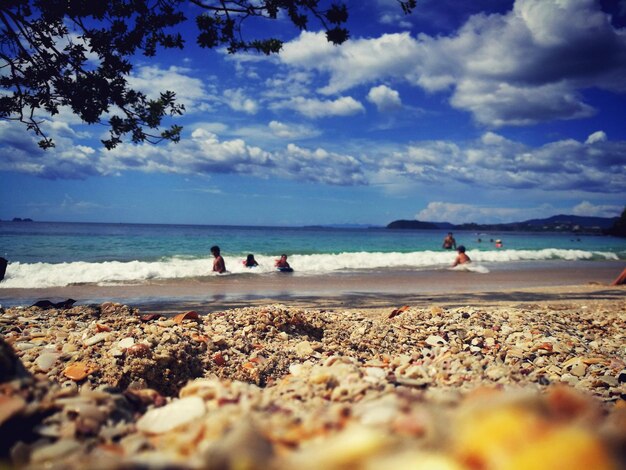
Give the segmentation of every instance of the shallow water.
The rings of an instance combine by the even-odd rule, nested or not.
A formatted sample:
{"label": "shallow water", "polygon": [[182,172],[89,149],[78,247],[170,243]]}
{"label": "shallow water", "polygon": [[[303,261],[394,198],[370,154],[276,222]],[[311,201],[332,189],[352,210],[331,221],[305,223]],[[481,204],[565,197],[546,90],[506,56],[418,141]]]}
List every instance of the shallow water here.
{"label": "shallow water", "polygon": [[[221,247],[229,274],[247,276],[275,274],[274,261],[282,253],[287,253],[295,276],[311,276],[351,272],[384,272],[401,270],[432,271],[447,269],[456,253],[441,248],[441,242],[447,231],[390,230],[382,228],[359,229],[201,226],[175,225],[105,224],[51,223],[38,222],[26,223],[0,222],[0,254],[9,260],[6,277],[0,288],[32,288],[60,286],[85,283],[103,285],[126,283],[143,283],[158,280],[201,279],[214,276],[209,248],[216,243]],[[492,270],[510,269],[518,263],[575,262],[583,260],[590,262],[626,260],[626,240],[612,237],[565,234],[456,232],[457,243],[465,245],[473,262]],[[250,269],[243,266],[242,261],[247,253],[254,253],[260,267]],[[497,248],[490,240],[503,239],[504,248]]]}

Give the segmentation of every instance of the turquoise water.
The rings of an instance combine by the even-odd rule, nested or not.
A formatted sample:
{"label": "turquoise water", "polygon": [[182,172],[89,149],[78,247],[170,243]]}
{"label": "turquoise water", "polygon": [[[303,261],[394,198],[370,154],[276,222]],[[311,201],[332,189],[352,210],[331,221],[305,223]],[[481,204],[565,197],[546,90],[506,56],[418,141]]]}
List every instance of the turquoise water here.
{"label": "turquoise water", "polygon": [[[36,222],[0,222],[0,254],[10,261],[7,277],[0,287],[36,287],[83,283],[139,282],[143,280],[194,277],[212,275],[209,248],[215,244],[221,247],[229,272],[262,274],[273,270],[273,260],[282,253],[288,254],[291,265],[300,273],[321,274],[337,271],[374,270],[389,268],[416,269],[437,269],[449,265],[453,253],[441,249],[441,242],[447,231],[390,230],[382,228],[359,229],[250,227],[170,225],[50,223]],[[518,261],[530,262],[596,260],[626,260],[626,240],[612,237],[564,234],[456,232],[457,244],[465,245],[472,260],[488,265]],[[254,253],[261,266],[253,271],[242,268],[241,261],[247,253]],[[503,248],[496,248],[490,240],[502,239]]]}

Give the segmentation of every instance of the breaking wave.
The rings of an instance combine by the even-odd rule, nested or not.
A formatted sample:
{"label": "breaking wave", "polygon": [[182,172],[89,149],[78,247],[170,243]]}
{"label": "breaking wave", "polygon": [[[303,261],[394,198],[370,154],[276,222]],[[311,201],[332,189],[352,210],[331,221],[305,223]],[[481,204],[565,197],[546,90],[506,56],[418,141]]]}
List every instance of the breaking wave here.
{"label": "breaking wave", "polygon": [[[142,283],[147,281],[217,276],[212,271],[212,258],[185,259],[179,256],[155,261],[129,261],[42,263],[9,263],[4,281],[0,282],[0,288],[30,288],[55,287],[76,284],[87,284],[108,285],[120,283]],[[444,269],[449,267],[455,256],[455,252],[429,251],[420,251],[407,253],[360,252],[331,254],[291,255],[288,260],[297,275],[322,275],[337,272],[376,271],[397,269],[410,270]],[[618,255],[610,252],[558,249],[526,250],[467,251],[473,262],[487,264],[494,268],[497,264],[515,261],[534,261],[557,260],[573,261],[586,260],[619,260]],[[256,256],[259,266],[251,269],[242,266],[243,257],[224,257],[229,275],[261,275],[275,272],[273,256]]]}

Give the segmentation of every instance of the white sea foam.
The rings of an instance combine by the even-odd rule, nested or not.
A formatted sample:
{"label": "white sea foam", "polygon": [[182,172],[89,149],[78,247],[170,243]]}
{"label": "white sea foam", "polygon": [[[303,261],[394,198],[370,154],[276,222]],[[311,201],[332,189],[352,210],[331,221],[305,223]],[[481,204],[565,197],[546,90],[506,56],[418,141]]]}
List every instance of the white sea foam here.
{"label": "white sea foam", "polygon": [[[150,280],[193,278],[213,275],[211,258],[195,259],[169,258],[157,261],[137,261],[125,262],[113,261],[97,263],[81,262],[59,263],[25,263],[13,262],[8,265],[5,280],[0,283],[0,288],[32,288],[61,286],[84,283],[89,284],[141,283]],[[444,269],[450,266],[457,253],[450,251],[421,251],[408,253],[374,253],[364,252],[331,254],[291,255],[288,260],[297,275],[318,275],[341,271],[352,271],[396,269]],[[545,249],[535,251],[527,250],[467,251],[474,264],[487,263],[495,265],[512,261],[574,260],[618,260],[618,255],[608,252],[595,252],[580,250]],[[274,263],[275,257],[256,255],[259,266],[254,268],[245,268],[242,263],[243,257],[224,257],[229,274],[261,275],[275,272]]]}

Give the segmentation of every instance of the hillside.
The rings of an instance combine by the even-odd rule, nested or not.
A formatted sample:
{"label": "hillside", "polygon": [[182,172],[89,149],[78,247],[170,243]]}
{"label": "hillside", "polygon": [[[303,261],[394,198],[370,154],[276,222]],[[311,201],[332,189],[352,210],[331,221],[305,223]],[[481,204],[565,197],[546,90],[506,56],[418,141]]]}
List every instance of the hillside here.
{"label": "hillside", "polygon": [[426,230],[430,229],[445,230],[499,231],[562,232],[593,233],[602,233],[612,228],[619,218],[590,217],[561,214],[542,219],[533,219],[524,221],[501,224],[479,224],[475,223],[453,224],[446,222],[432,222],[413,220],[400,220],[394,221],[386,226],[390,229],[416,229]]}

